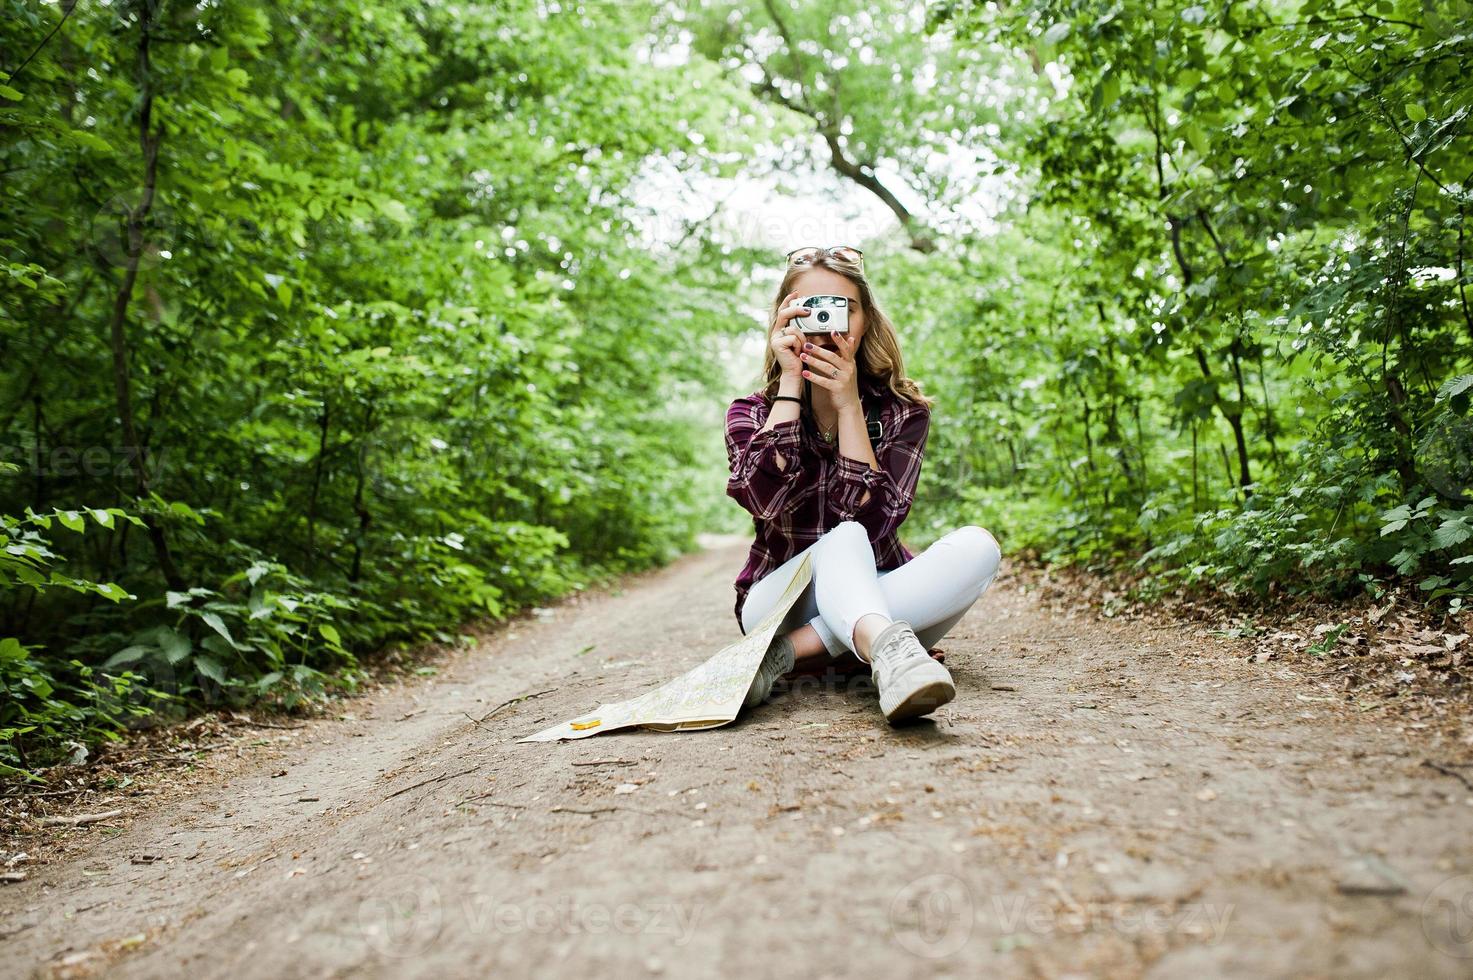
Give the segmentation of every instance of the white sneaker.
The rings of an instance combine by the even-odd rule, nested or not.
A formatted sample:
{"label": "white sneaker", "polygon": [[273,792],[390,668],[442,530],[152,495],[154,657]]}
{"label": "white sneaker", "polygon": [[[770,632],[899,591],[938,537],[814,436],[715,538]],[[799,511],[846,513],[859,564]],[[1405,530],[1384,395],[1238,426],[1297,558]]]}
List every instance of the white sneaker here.
{"label": "white sneaker", "polygon": [[766,700],[776,680],[793,669],[795,662],[795,649],[786,635],[773,640],[765,655],[743,703],[743,707],[751,707]]}
{"label": "white sneaker", "polygon": [[888,721],[892,723],[927,714],[955,698],[955,686],[949,671],[931,657],[908,623],[902,620],[895,620],[875,637],[871,649],[872,675],[878,689],[881,709]]}

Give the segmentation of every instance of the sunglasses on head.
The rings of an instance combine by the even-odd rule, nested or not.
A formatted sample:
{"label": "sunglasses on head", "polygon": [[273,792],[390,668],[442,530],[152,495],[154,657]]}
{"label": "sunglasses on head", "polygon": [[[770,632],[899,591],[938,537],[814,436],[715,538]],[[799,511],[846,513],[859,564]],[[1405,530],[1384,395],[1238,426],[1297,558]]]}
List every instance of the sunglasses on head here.
{"label": "sunglasses on head", "polygon": [[788,252],[786,257],[789,266],[797,266],[809,264],[819,255],[825,255],[861,265],[863,264],[863,253],[860,249],[847,245],[835,245],[826,247],[818,246],[804,246]]}

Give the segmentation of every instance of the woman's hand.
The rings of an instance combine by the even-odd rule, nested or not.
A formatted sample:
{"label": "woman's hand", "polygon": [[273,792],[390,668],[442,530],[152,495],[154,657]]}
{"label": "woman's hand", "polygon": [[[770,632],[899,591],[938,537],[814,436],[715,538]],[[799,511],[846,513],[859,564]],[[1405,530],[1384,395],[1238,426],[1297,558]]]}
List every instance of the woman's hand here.
{"label": "woman's hand", "polygon": [[799,356],[805,368],[800,376],[830,391],[832,402],[836,409],[861,406],[861,402],[858,390],[858,373],[854,358],[857,345],[851,341],[846,333],[831,333],[836,349],[830,352],[819,346],[810,344],[803,346]]}
{"label": "woman's hand", "polygon": [[806,337],[791,321],[795,318],[806,314],[809,310],[794,302],[800,294],[793,292],[786,297],[776,316],[770,343],[774,351],[783,374],[798,380],[801,376],[802,364],[799,358],[799,351]]}

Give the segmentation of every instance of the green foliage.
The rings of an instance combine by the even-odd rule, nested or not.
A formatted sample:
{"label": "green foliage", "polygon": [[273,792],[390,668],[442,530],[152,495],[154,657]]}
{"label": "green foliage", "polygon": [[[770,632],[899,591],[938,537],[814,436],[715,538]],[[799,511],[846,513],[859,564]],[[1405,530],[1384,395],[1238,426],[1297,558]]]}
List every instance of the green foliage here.
{"label": "green foliage", "polygon": [[897,231],[865,242],[869,272],[901,336],[907,370],[938,403],[911,539],[976,522],[1055,561],[1139,563],[1156,584],[1345,593],[1409,575],[1431,601],[1457,610],[1473,591],[1473,320],[1464,224],[1473,176],[1473,7],[1467,2],[1299,0],[1249,5],[1036,0],[1016,4],[731,2],[409,3],[50,4],[0,0],[0,481],[0,765],[29,772],[109,733],[207,705],[274,699],[288,706],[358,680],[363,654],[420,640],[454,641],[461,621],[502,617],[609,577],[670,561],[707,528],[746,529],[722,494],[720,407],[733,392],[707,340],[754,329],[741,304],[771,281],[774,242],[726,244],[719,221],[677,227],[666,199],[687,178],[771,176],[806,182],[815,163],[885,204]]}
{"label": "green foliage", "polygon": [[104,660],[103,669],[126,667],[152,679],[152,688],[170,690],[175,697],[211,703],[245,704],[265,694],[280,695],[287,705],[295,704],[302,695],[320,693],[325,685],[324,667],[351,666],[354,661],[335,622],[352,623],[355,603],[330,594],[311,591],[303,580],[291,574],[279,563],[256,560],[245,570],[225,579],[218,590],[196,587],[183,592],[167,592],[163,599],[141,605],[138,615],[167,621],[133,632],[124,647]]}
{"label": "green foliage", "polygon": [[[91,668],[75,660],[59,665],[35,658],[33,649],[16,637],[0,635],[0,742],[0,775],[28,775],[26,745],[40,746],[43,762],[70,739],[97,740],[111,736],[129,715],[117,702],[134,688],[135,676],[127,672],[97,677]],[[0,515],[0,586],[32,601],[51,590],[65,590],[117,603],[134,597],[117,585],[74,578],[50,567],[60,559],[47,535],[54,528],[85,535],[89,523],[110,531],[117,529],[119,521],[141,526],[143,521],[117,508],[38,512],[28,511],[23,519]]]}
{"label": "green foliage", "polygon": [[[602,1],[566,10],[534,2],[437,7],[377,0],[347,4],[37,4],[0,0],[0,132],[0,496],[9,548],[0,558],[0,637],[16,637],[5,683],[31,691],[49,685],[56,705],[98,703],[124,726],[200,706],[268,697],[290,704],[357,677],[356,656],[391,644],[453,639],[459,621],[503,617],[608,576],[653,565],[690,548],[709,508],[698,479],[723,450],[672,404],[709,398],[720,370],[688,355],[692,317],[707,327],[734,278],[645,248],[636,191],[653,160],[672,178],[725,170],[751,147],[760,123],[731,114],[733,88],[706,64],[653,65],[637,50],[653,6]],[[54,760],[67,738],[87,742],[110,723],[63,712],[42,723],[49,702],[29,695],[7,738],[33,767]],[[63,548],[47,532],[94,525]]]}
{"label": "green foliage", "polygon": [[980,498],[1011,545],[1031,545],[1055,560],[1134,559],[1163,579],[1268,590],[1349,592],[1388,575],[1414,575],[1429,598],[1459,607],[1473,589],[1468,513],[1473,501],[1473,419],[1469,418],[1473,342],[1464,225],[1473,173],[1470,5],[1388,1],[1365,7],[1328,1],[1223,7],[1044,0],[1023,5],[939,7],[935,25],[1011,51],[1037,68],[1034,84],[1007,93],[1011,130],[993,145],[1018,194],[1001,234],[976,238],[956,262],[928,263],[917,275],[973,284],[953,299],[929,289],[917,323],[927,381],[942,362],[940,433],[949,446],[943,464],[928,475],[938,527],[976,518]]}
{"label": "green foliage", "polygon": [[[874,243],[866,261],[901,333],[908,368],[939,403],[920,501],[908,529],[919,537],[970,521],[996,527],[1010,549],[1032,548],[1053,561],[1138,562],[1165,584],[1181,581],[1235,589],[1346,592],[1404,573],[1455,607],[1473,588],[1462,514],[1473,500],[1473,330],[1464,226],[1473,174],[1472,4],[1386,0],[1368,7],[1333,0],[1221,6],[1082,0],[927,5],[924,32],[899,30],[920,8],[906,3],[827,8],[706,1],[676,19],[698,32],[697,49],[751,82],[755,94],[809,125],[835,158],[859,164],[861,185],[885,171],[926,201],[927,221],[952,233],[933,254],[911,227],[909,252]],[[1433,496],[1429,518],[1381,535],[1381,513]],[[993,199],[999,227],[955,222],[960,200]]]}
{"label": "green foliage", "polygon": [[116,737],[116,732],[150,710],[131,703],[139,677],[128,671],[103,676],[76,659],[63,665],[36,658],[31,650],[12,637],[0,638],[0,777],[34,778],[30,769],[52,762],[71,748]]}

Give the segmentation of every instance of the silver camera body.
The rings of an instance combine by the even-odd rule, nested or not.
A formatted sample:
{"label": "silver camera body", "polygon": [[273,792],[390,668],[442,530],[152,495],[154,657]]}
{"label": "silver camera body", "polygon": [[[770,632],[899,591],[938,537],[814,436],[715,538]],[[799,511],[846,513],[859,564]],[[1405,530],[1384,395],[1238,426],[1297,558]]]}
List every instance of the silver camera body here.
{"label": "silver camera body", "polygon": [[791,322],[797,325],[802,333],[807,334],[848,333],[849,311],[849,299],[844,296],[821,294],[803,298],[799,305],[810,310],[807,314],[793,318]]}

